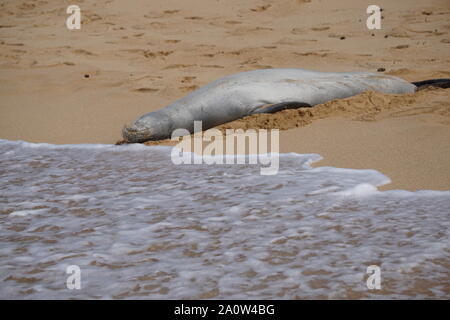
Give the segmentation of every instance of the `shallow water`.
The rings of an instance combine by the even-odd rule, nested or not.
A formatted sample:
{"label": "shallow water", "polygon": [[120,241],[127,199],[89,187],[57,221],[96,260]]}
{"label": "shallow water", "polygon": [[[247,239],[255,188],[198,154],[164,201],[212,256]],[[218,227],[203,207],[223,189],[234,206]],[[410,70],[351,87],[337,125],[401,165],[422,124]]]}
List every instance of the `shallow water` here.
{"label": "shallow water", "polygon": [[[141,298],[145,299],[202,298],[255,299],[330,298],[450,298],[449,266],[450,262],[449,242],[450,192],[426,191],[378,191],[375,186],[386,183],[389,179],[375,170],[355,170],[326,167],[312,168],[308,164],[319,159],[318,155],[285,154],[280,156],[280,169],[278,175],[262,176],[258,165],[172,165],[169,147],[85,145],[59,146],[0,140],[0,299],[19,298]],[[77,264],[81,270],[81,290],[69,290],[66,286],[66,267]],[[377,264],[381,270],[381,290],[368,290],[366,267]]]}

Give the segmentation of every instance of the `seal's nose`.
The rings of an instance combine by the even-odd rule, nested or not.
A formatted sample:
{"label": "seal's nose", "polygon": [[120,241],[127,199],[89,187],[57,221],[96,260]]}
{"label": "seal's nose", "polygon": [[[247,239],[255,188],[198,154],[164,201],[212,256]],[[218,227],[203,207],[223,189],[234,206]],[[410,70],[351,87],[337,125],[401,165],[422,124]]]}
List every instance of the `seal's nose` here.
{"label": "seal's nose", "polygon": [[140,128],[133,125],[134,126],[125,126],[122,130],[122,135],[124,139],[128,142],[135,143],[139,143],[151,140],[152,133],[151,132],[148,128]]}

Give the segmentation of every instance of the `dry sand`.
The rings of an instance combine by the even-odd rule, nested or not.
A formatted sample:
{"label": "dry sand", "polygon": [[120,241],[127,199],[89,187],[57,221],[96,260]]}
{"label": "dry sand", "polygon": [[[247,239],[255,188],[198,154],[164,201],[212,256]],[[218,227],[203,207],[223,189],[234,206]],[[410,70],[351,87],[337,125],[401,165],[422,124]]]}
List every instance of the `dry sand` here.
{"label": "dry sand", "polygon": [[[431,0],[377,1],[383,9],[382,30],[369,31],[365,26],[367,2],[357,0],[330,1],[264,0],[236,1],[180,0],[92,1],[77,1],[82,10],[82,30],[68,31],[65,26],[66,8],[72,2],[51,0],[27,1],[10,0],[0,2],[0,138],[55,143],[113,143],[119,140],[122,127],[144,113],[161,108],[198,87],[225,75],[260,68],[298,67],[326,71],[374,71],[385,67],[385,72],[411,81],[450,76],[450,4],[448,0]],[[393,183],[383,188],[424,189],[450,189],[450,145],[449,90],[428,89],[414,95],[396,96],[370,92],[341,101],[334,101],[310,110],[285,111],[276,115],[253,117],[226,125],[230,127],[261,127],[289,129],[281,133],[281,150],[305,153],[320,153],[325,159],[317,164],[344,167],[377,169],[391,178]]]}

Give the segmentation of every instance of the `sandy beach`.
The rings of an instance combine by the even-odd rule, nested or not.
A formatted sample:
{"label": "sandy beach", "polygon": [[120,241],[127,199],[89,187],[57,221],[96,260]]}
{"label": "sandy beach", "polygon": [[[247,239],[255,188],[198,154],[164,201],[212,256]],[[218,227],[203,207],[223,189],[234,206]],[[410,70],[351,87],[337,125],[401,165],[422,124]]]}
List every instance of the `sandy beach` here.
{"label": "sandy beach", "polygon": [[[175,142],[169,140],[120,145],[122,129],[143,114],[157,110],[218,78],[244,71],[271,68],[299,68],[331,72],[363,71],[397,76],[411,82],[450,77],[450,2],[446,0],[376,1],[382,9],[382,30],[367,30],[366,23],[368,2],[357,0],[215,0],[58,1],[54,0],[3,0],[0,9],[0,299],[263,299],[450,299],[449,262],[449,203],[450,191],[450,89],[430,87],[406,94],[388,94],[372,91],[306,108],[250,116],[220,125],[215,129],[279,129],[279,152],[271,159],[277,174],[263,175],[263,162],[219,165],[174,163]],[[66,29],[66,8],[76,3],[81,9],[81,30]]]}
{"label": "sandy beach", "polygon": [[[63,144],[84,143],[114,143],[121,138],[121,129],[142,114],[161,108],[197,88],[225,75],[262,68],[304,68],[322,71],[376,71],[383,67],[385,73],[413,81],[450,76],[450,3],[444,0],[422,1],[378,1],[383,13],[382,30],[368,30],[365,24],[367,3],[355,0],[335,1],[301,1],[297,0],[269,1],[189,1],[135,1],[132,5],[116,0],[90,2],[78,1],[82,15],[82,30],[68,30],[65,26],[67,2],[43,1],[3,1],[1,5],[0,22],[0,139]],[[284,129],[281,134],[281,152],[320,153],[325,159],[316,164],[350,168],[373,168],[390,177],[392,182],[383,189],[427,189],[448,190],[450,186],[450,145],[449,90],[431,89],[409,96],[397,97],[368,92],[344,101],[334,101],[318,107],[312,114],[292,111],[262,117],[266,122],[256,118],[240,120],[230,127],[263,127]]]}

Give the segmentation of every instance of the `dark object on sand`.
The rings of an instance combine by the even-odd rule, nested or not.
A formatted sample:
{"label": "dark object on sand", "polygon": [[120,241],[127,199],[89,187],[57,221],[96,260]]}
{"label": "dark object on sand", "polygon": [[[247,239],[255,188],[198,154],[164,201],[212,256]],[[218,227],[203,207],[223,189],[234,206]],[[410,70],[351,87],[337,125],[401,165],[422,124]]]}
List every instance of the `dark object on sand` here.
{"label": "dark object on sand", "polygon": [[416,82],[412,82],[412,84],[416,85],[417,89],[418,90],[419,90],[432,86],[432,87],[445,88],[450,88],[450,78],[444,78],[442,79],[435,79],[420,81]]}

